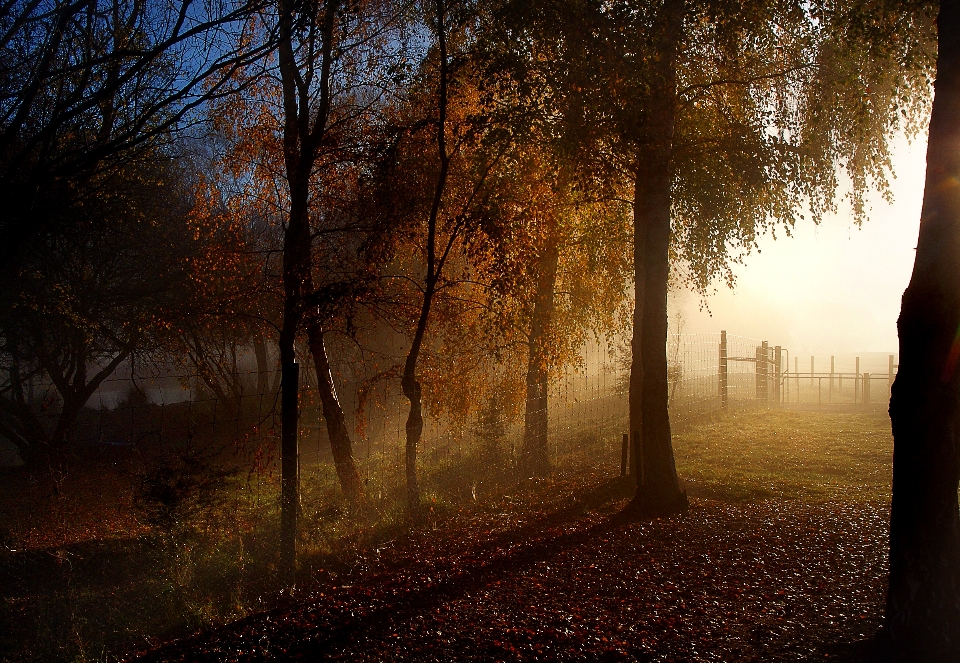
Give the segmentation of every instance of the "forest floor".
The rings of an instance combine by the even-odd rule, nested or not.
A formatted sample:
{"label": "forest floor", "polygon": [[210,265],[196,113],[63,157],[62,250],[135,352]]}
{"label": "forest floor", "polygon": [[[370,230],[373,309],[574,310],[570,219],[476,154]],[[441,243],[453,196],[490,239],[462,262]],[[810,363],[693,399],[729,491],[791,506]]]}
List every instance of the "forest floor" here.
{"label": "forest floor", "polygon": [[732,414],[675,435],[678,470],[690,494],[689,514],[647,522],[629,522],[617,516],[631,494],[629,483],[597,469],[516,484],[500,495],[443,511],[427,525],[404,531],[365,550],[354,565],[304,589],[284,606],[144,652],[143,661],[367,660],[372,661],[524,660],[755,661],[863,661],[882,619],[892,443],[887,415],[879,411],[862,413],[766,411]]}

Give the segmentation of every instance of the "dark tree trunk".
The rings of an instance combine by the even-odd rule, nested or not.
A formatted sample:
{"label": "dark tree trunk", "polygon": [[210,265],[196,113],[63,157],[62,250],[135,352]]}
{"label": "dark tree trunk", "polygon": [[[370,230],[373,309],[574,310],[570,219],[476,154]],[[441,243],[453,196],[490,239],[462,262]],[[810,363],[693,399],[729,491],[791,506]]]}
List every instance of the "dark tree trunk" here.
{"label": "dark tree trunk", "polygon": [[930,124],[925,188],[914,271],[903,297],[898,327],[900,343],[900,367],[892,389],[890,409],[894,439],[893,496],[890,527],[889,585],[882,642],[895,660],[923,662],[960,660],[960,521],[957,490],[960,477],[960,405],[957,360],[960,355],[960,133],[960,1],[943,0],[938,21],[939,48],[935,94]]}
{"label": "dark tree trunk", "polygon": [[296,356],[295,343],[303,314],[302,307],[303,299],[308,287],[310,247],[305,195],[301,204],[293,191],[297,188],[291,185],[291,213],[284,239],[283,255],[284,315],[279,341],[281,365],[281,507],[280,548],[281,572],[287,583],[292,585],[295,579],[297,522],[299,510],[299,460],[298,439],[299,417],[299,367]]}
{"label": "dark tree trunk", "polygon": [[280,543],[281,571],[288,583],[292,584],[295,578],[296,536],[299,505],[299,462],[298,453],[299,403],[299,368],[296,357],[295,342],[303,316],[303,301],[311,286],[310,263],[310,241],[307,211],[307,178],[296,171],[291,179],[291,211],[284,239],[283,253],[284,315],[279,341],[281,368],[281,516]]}
{"label": "dark tree trunk", "polygon": [[538,265],[538,277],[529,340],[528,365],[526,377],[526,397],[524,421],[524,435],[521,456],[522,469],[529,476],[546,476],[551,471],[548,450],[548,376],[547,337],[555,309],[555,290],[559,256],[558,238],[552,235],[548,240]]}
{"label": "dark tree trunk", "polygon": [[280,539],[280,568],[286,584],[291,585],[295,582],[296,558],[296,540],[299,494],[298,422],[299,364],[293,362],[282,362],[281,393],[281,516]]}
{"label": "dark tree trunk", "polygon": [[401,384],[402,390],[410,403],[410,408],[405,426],[406,441],[405,446],[405,474],[407,493],[407,502],[408,512],[413,516],[418,516],[421,507],[417,468],[417,451],[423,428],[422,401],[422,393],[420,384],[412,371],[405,371]]}
{"label": "dark tree trunk", "polygon": [[432,267],[428,271],[427,286],[424,293],[421,311],[412,344],[407,356],[401,381],[402,392],[409,400],[410,408],[405,426],[406,439],[405,454],[405,470],[408,512],[415,518],[419,516],[421,507],[417,468],[417,451],[423,428],[422,397],[422,388],[415,374],[435,291],[435,281],[432,276]]}
{"label": "dark tree trunk", "polygon": [[[439,61],[438,116],[436,139],[440,166],[428,220],[426,256],[427,269],[421,309],[411,346],[405,361],[401,385],[403,394],[410,401],[410,409],[406,423],[405,469],[406,473],[408,511],[414,518],[419,517],[421,509],[419,485],[417,474],[417,451],[423,428],[422,399],[422,388],[417,377],[417,366],[434,297],[447,254],[444,250],[439,260],[437,246],[438,222],[449,171],[450,159],[446,142],[446,131],[449,67],[446,39],[446,17],[444,0],[435,0],[437,47]],[[446,249],[452,246],[453,237],[451,237]]]}
{"label": "dark tree trunk", "polygon": [[59,491],[61,482],[67,473],[69,448],[77,427],[80,412],[105,379],[112,375],[117,368],[130,354],[130,348],[119,352],[108,364],[90,377],[87,370],[88,347],[85,342],[79,341],[74,345],[70,371],[65,373],[64,367],[44,357],[49,364],[49,374],[62,400],[60,411],[52,431],[47,434],[30,404],[21,402],[19,410],[25,417],[23,431],[29,431],[40,445],[39,453],[27,454],[34,460],[38,459],[45,463]]}
{"label": "dark tree trunk", "polygon": [[[684,10],[684,0],[665,0],[660,21],[660,59],[655,68],[650,100],[641,129],[642,147],[636,180],[635,233],[643,233],[643,238],[634,244],[642,250],[642,292],[638,288],[637,299],[644,302],[637,310],[642,317],[641,329],[634,331],[634,349],[639,338],[642,377],[631,376],[631,393],[639,381],[641,385],[640,402],[640,464],[637,493],[631,507],[639,513],[656,516],[685,511],[687,506],[686,494],[680,490],[674,460],[668,411],[668,392],[666,347],[673,139],[677,109],[676,86],[676,58],[681,35]],[[631,405],[635,405],[636,397],[632,392]]]}
{"label": "dark tree trunk", "polygon": [[341,405],[338,399],[332,374],[325,348],[322,327],[314,321],[308,328],[309,345],[314,362],[322,411],[329,437],[336,470],[343,492],[350,502],[355,506],[363,502],[363,484],[352,455],[352,444]]}
{"label": "dark tree trunk", "polygon": [[295,344],[305,313],[307,299],[312,293],[312,247],[309,216],[310,184],[317,148],[326,131],[330,105],[330,74],[333,61],[333,37],[339,1],[332,0],[322,3],[323,22],[319,36],[321,40],[319,55],[319,97],[316,104],[311,103],[309,87],[305,86],[294,55],[294,15],[300,10],[292,0],[280,0],[279,11],[278,66],[281,79],[283,103],[283,146],[285,173],[289,187],[290,209],[283,239],[283,266],[284,304],[283,321],[278,343],[281,363],[281,511],[280,550],[281,569],[285,582],[292,585],[295,579],[297,518],[299,509],[299,469],[298,446],[299,408],[299,368],[296,362]]}
{"label": "dark tree trunk", "polygon": [[637,164],[633,206],[634,220],[634,266],[635,300],[631,346],[632,354],[629,381],[629,413],[630,475],[636,480],[638,487],[642,482],[640,457],[641,453],[640,436],[642,429],[642,404],[643,382],[642,340],[645,282],[646,211],[645,202],[649,199],[645,183],[649,180],[646,171],[647,162],[641,157]]}

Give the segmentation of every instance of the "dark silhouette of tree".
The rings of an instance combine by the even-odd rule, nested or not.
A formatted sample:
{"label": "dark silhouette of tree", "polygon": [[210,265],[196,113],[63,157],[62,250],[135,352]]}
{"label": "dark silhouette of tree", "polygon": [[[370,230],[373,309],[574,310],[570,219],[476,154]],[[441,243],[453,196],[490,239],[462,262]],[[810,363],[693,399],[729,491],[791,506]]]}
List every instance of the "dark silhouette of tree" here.
{"label": "dark silhouette of tree", "polygon": [[122,0],[62,2],[15,0],[0,8],[0,192],[7,208],[0,222],[1,261],[8,266],[24,243],[56,228],[63,220],[51,206],[105,169],[123,166],[137,149],[155,150],[158,142],[168,142],[173,131],[190,123],[198,106],[236,90],[234,75],[242,66],[259,58],[272,47],[272,39],[255,42],[244,41],[243,25],[263,4],[255,2],[215,2],[199,6],[189,1],[166,4]]}
{"label": "dark silhouette of tree", "polygon": [[[355,299],[356,278],[317,282],[314,256],[316,244],[328,243],[327,256],[348,250],[342,239],[329,241],[329,235],[348,231],[337,224],[336,210],[316,203],[336,189],[342,163],[332,156],[342,144],[342,132],[368,118],[386,95],[398,40],[388,31],[404,17],[405,3],[372,1],[359,3],[328,0],[314,5],[283,0],[278,7],[278,67],[281,83],[283,176],[289,199],[283,203],[286,213],[282,244],[283,315],[279,338],[281,369],[281,476],[281,559],[285,574],[292,581],[294,571],[297,511],[299,502],[297,445],[299,372],[294,344],[302,330],[306,332],[315,367],[321,403],[338,475],[345,494],[356,504],[363,499],[362,483],[353,459],[351,442],[334,384],[324,338],[328,321],[347,300]],[[318,175],[317,167],[329,170]]]}
{"label": "dark silhouette of tree", "polygon": [[[96,179],[84,193],[59,201],[58,211],[64,218],[60,232],[46,234],[42,241],[32,240],[0,293],[0,330],[4,367],[9,379],[0,386],[0,431],[17,446],[26,462],[41,462],[58,474],[65,472],[68,450],[80,411],[102,383],[132,354],[153,351],[163,346],[167,328],[183,315],[191,297],[186,264],[195,247],[186,221],[190,203],[188,190],[171,160],[157,157],[153,164],[133,162],[123,172]],[[41,402],[24,391],[27,380],[38,386],[48,380],[56,394],[55,402]]]}
{"label": "dark silhouette of tree", "polygon": [[960,659],[960,517],[958,513],[958,481],[960,477],[960,447],[957,435],[960,428],[960,330],[960,157],[960,1],[942,0],[938,20],[938,51],[934,101],[930,118],[926,178],[914,269],[903,299],[899,320],[900,362],[889,405],[894,438],[893,494],[890,523],[889,584],[884,625],[880,640],[893,659],[919,663]]}
{"label": "dark silhouette of tree", "polygon": [[378,177],[383,185],[378,195],[384,224],[395,226],[394,236],[404,243],[393,251],[402,274],[392,272],[386,276],[395,282],[401,302],[394,314],[410,340],[400,373],[401,391],[411,406],[406,420],[405,468],[408,512],[414,517],[421,515],[417,455],[424,427],[425,393],[422,364],[432,345],[438,319],[447,322],[457,317],[456,305],[445,311],[462,280],[465,253],[478,226],[486,198],[490,195],[490,175],[504,149],[492,136],[486,111],[479,104],[477,71],[472,56],[476,27],[483,17],[477,2],[432,0],[421,7],[424,34],[429,36],[428,47],[395,121],[398,137],[387,155],[391,162]]}
{"label": "dark silhouette of tree", "polygon": [[[181,138],[200,104],[235,91],[234,72],[269,51],[271,38],[255,44],[244,41],[242,25],[261,5],[242,2],[209,3],[201,8],[190,2],[165,5],[122,0],[66,2],[12,1],[0,7],[0,194],[5,204],[0,220],[0,280],[3,284],[0,324],[9,379],[3,388],[13,440],[45,446],[52,461],[70,440],[77,413],[97,387],[132,353],[161,345],[154,324],[180,275],[178,261],[184,254],[183,210],[185,173],[171,159],[186,152]],[[58,424],[49,432],[35,422],[23,428],[32,415],[21,394],[25,368],[52,381],[60,398]],[[175,268],[158,274],[165,250]],[[166,210],[159,200],[169,196]],[[148,265],[137,272],[138,260]]]}
{"label": "dark silhouette of tree", "polygon": [[922,18],[881,2],[846,4],[787,2],[715,3],[678,0],[595,2],[588,0],[548,3],[521,1],[506,4],[504,39],[532,52],[514,66],[515,83],[532,106],[558,118],[558,132],[576,164],[587,174],[604,178],[633,201],[635,303],[630,384],[630,428],[638,437],[638,492],[632,506],[640,514],[657,515],[687,508],[675,469],[668,412],[667,328],[666,295],[672,267],[691,285],[703,292],[717,276],[732,282],[730,265],[755,246],[757,235],[779,227],[789,230],[808,207],[816,221],[835,208],[839,169],[845,170],[853,185],[848,196],[858,221],[864,218],[864,194],[875,183],[885,188],[890,144],[903,112],[908,128],[920,109],[927,65]]}

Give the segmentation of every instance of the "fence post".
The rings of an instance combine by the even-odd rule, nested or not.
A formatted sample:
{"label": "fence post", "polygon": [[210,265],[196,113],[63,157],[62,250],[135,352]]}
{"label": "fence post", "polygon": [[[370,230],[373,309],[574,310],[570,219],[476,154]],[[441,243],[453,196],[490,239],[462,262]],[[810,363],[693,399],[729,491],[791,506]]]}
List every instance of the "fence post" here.
{"label": "fence post", "polygon": [[892,386],[894,379],[894,355],[888,355],[888,383],[887,398],[890,399],[892,392]]}
{"label": "fence post", "polygon": [[870,373],[863,373],[863,404],[870,404]]}
{"label": "fence post", "polygon": [[762,341],[763,381],[764,385],[763,400],[764,404],[769,404],[771,392],[771,386],[772,360],[771,356],[772,350],[769,346],[767,341]]}
{"label": "fence post", "polygon": [[830,364],[830,370],[829,393],[829,402],[832,402],[832,396],[834,384],[835,362],[835,357],[831,355]]}
{"label": "fence post", "polygon": [[859,400],[860,374],[860,358],[856,357],[855,365],[854,396],[854,404],[858,404]]}
{"label": "fence post", "polygon": [[782,363],[782,359],[781,355],[782,351],[781,345],[774,348],[774,382],[773,386],[774,394],[774,400],[779,408],[781,402],[781,385]]}
{"label": "fence post", "polygon": [[755,352],[755,383],[756,399],[758,403],[765,404],[767,400],[767,389],[766,372],[767,366],[766,362],[767,348],[767,342],[763,341],[761,346],[757,346]]}
{"label": "fence post", "polygon": [[719,353],[719,393],[721,408],[726,409],[728,405],[728,355],[727,334],[725,330],[721,330]]}

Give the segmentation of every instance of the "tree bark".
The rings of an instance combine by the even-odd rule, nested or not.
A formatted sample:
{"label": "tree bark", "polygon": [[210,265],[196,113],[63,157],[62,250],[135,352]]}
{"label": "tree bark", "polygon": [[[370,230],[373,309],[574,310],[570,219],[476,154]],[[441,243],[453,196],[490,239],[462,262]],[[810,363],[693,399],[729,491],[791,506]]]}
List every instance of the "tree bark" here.
{"label": "tree bark", "polygon": [[647,163],[641,154],[635,168],[635,182],[633,207],[634,219],[634,267],[635,299],[631,345],[632,350],[628,401],[629,417],[630,473],[639,488],[642,483],[641,471],[642,465],[640,458],[642,450],[640,442],[642,427],[642,404],[643,382],[642,340],[645,282],[646,208],[645,203],[648,199],[646,184],[648,177],[646,170]]}
{"label": "tree bark", "polygon": [[[424,292],[421,310],[411,347],[406,358],[401,383],[402,392],[409,400],[410,408],[405,426],[406,439],[405,454],[405,471],[407,491],[407,502],[408,512],[415,518],[420,515],[421,506],[417,467],[417,451],[423,428],[422,399],[422,389],[416,374],[417,365],[435,292],[436,280],[432,260],[430,260],[426,287]],[[430,236],[435,236],[435,217],[432,217]],[[427,251],[432,251],[433,242],[428,242],[432,247]]]}
{"label": "tree bark", "polygon": [[903,299],[899,320],[900,366],[892,391],[890,409],[894,439],[893,493],[890,524],[889,585],[881,642],[894,660],[924,662],[960,660],[960,520],[957,489],[960,478],[960,388],[957,365],[960,350],[960,147],[960,1],[942,0],[938,21],[939,43],[935,92],[929,131],[926,179],[914,269]]}
{"label": "tree bark", "polygon": [[418,517],[421,509],[419,486],[417,472],[417,451],[423,428],[422,401],[422,389],[417,377],[417,366],[434,297],[446,255],[445,251],[438,261],[437,252],[437,241],[439,217],[448,176],[450,160],[446,142],[446,131],[449,65],[446,40],[445,9],[444,0],[435,1],[439,66],[437,144],[438,157],[440,166],[428,219],[426,257],[427,267],[421,309],[411,346],[406,358],[401,383],[402,392],[411,404],[405,428],[406,436],[405,463],[408,512],[414,517]]}
{"label": "tree bark", "polygon": [[333,39],[338,9],[338,0],[328,0],[311,11],[323,10],[319,52],[311,52],[311,57],[319,56],[319,98],[313,103],[309,87],[305,84],[294,55],[294,14],[299,10],[293,0],[279,0],[278,66],[281,80],[283,111],[283,148],[285,172],[289,188],[290,208],[283,239],[283,262],[284,306],[283,321],[278,343],[281,363],[281,533],[280,542],[281,572],[291,586],[295,579],[297,517],[299,509],[299,472],[298,449],[299,405],[295,343],[303,321],[308,297],[313,292],[312,269],[312,246],[309,218],[310,181],[318,146],[326,133],[331,101],[330,84],[334,55]]}
{"label": "tree bark", "polygon": [[310,242],[305,195],[296,195],[297,186],[291,180],[291,211],[284,239],[283,253],[284,315],[279,341],[281,364],[281,519],[280,543],[281,571],[291,586],[295,580],[296,536],[299,503],[299,469],[298,446],[299,410],[299,368],[296,357],[295,344],[303,314],[303,300],[310,287]]}
{"label": "tree bark", "polygon": [[299,365],[294,361],[282,363],[281,392],[281,515],[280,538],[280,571],[286,585],[294,585],[296,572],[296,537],[299,506],[299,475],[298,436],[297,432],[299,419],[298,404],[299,382]]}
{"label": "tree bark", "polygon": [[[640,402],[640,436],[642,469],[631,508],[645,515],[656,516],[685,511],[687,507],[686,493],[680,490],[673,454],[668,408],[668,390],[666,346],[673,141],[677,110],[676,79],[676,59],[682,31],[684,0],[665,0],[660,19],[660,59],[655,67],[651,88],[651,96],[641,130],[641,153],[636,182],[635,233],[644,233],[640,243],[635,237],[635,249],[642,248],[642,292],[637,291],[637,300],[644,303],[637,310],[642,318],[641,330],[634,330],[634,349],[639,336],[641,377],[631,376],[631,392],[638,381],[641,385]],[[631,406],[636,403],[636,395],[631,393]]]}
{"label": "tree bark", "polygon": [[308,327],[308,339],[314,362],[323,417],[326,424],[336,471],[344,494],[354,506],[360,505],[364,499],[363,484],[352,455],[352,444],[341,405],[338,398],[331,370],[326,352],[322,327],[316,322],[312,322]]}
{"label": "tree bark", "polygon": [[555,311],[555,290],[559,256],[559,240],[553,232],[548,239],[538,265],[538,278],[529,341],[523,445],[521,455],[522,468],[528,476],[546,476],[551,472],[548,448],[548,378],[547,335]]}

